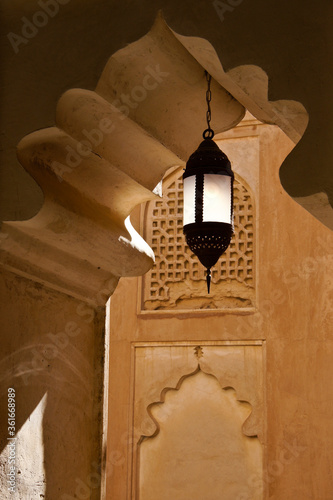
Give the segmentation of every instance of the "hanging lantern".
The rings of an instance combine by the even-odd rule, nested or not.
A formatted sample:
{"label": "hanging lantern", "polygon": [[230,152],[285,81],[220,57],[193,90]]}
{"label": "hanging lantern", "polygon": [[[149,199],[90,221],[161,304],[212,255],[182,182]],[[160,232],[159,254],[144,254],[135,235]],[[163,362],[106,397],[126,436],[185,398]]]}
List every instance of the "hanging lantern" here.
{"label": "hanging lantern", "polygon": [[211,77],[206,71],[208,86],[206,97],[208,107],[207,114],[207,121],[208,127],[203,133],[203,140],[196,151],[189,158],[183,176],[184,206],[183,219],[183,230],[189,247],[207,269],[206,277],[208,294],[210,291],[211,269],[229,246],[233,232],[233,183],[234,177],[229,159],[219,148],[213,140],[214,132],[210,127],[211,115],[210,105],[211,97],[210,85]]}

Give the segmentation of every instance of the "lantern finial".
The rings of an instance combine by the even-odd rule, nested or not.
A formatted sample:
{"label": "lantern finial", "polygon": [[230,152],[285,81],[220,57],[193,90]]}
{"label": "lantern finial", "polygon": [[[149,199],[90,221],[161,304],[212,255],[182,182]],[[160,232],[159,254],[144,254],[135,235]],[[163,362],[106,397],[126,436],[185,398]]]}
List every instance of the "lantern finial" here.
{"label": "lantern finial", "polygon": [[208,294],[210,293],[210,289],[211,275],[211,269],[209,268],[207,268],[206,275],[207,273],[206,277],[207,287]]}

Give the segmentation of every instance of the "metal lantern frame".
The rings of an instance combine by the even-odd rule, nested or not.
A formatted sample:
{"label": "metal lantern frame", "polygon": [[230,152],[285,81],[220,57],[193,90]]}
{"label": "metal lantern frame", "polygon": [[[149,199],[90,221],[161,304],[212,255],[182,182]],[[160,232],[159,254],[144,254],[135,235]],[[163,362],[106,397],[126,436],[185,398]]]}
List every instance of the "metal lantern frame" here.
{"label": "metal lantern frame", "polygon": [[[214,133],[210,126],[211,113],[210,108],[211,93],[210,88],[211,77],[206,73],[208,88],[206,95],[206,100],[208,105],[207,118],[208,127],[203,133],[203,140],[196,151],[190,156],[183,175],[184,197],[184,221],[183,230],[187,244],[207,270],[206,276],[208,293],[210,292],[211,272],[211,267],[215,265],[219,258],[229,247],[233,232],[233,186],[234,176],[229,159],[221,150],[213,140]],[[215,194],[214,200],[208,198],[210,192]],[[217,201],[215,210],[213,203]]]}

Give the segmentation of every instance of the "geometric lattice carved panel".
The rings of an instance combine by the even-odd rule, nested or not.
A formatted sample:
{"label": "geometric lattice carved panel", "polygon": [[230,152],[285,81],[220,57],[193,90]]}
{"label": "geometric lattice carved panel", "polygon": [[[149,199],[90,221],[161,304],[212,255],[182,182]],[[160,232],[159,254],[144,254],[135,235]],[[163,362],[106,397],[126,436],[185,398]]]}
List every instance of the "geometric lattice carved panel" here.
{"label": "geometric lattice carved panel", "polygon": [[210,295],[207,294],[206,287],[205,270],[187,245],[182,231],[183,193],[182,177],[183,169],[179,168],[163,180],[163,197],[159,200],[147,203],[145,211],[143,225],[146,231],[145,238],[154,251],[156,260],[154,266],[143,279],[142,309],[146,310],[177,309],[252,307],[254,302],[255,217],[254,206],[254,200],[249,188],[236,175],[234,185],[234,226],[235,230],[229,247],[219,260],[212,270],[212,280],[213,284]]}

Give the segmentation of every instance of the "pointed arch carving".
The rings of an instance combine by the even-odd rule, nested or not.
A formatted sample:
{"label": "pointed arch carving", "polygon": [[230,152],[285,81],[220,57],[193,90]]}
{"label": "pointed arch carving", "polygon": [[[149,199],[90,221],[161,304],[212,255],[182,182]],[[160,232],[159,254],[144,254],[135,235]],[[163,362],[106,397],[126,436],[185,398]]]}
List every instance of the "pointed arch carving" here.
{"label": "pointed arch carving", "polygon": [[237,392],[235,388],[228,386],[223,386],[218,378],[212,373],[207,373],[202,369],[199,362],[197,368],[192,372],[182,376],[175,387],[165,387],[161,392],[159,401],[153,402],[149,404],[147,408],[147,412],[150,418],[154,423],[155,427],[155,431],[150,435],[146,436],[141,436],[138,445],[143,441],[147,439],[153,438],[159,434],[160,430],[160,421],[154,415],[154,408],[166,404],[167,395],[171,392],[179,392],[184,382],[188,379],[200,373],[204,374],[215,379],[219,384],[222,391],[229,391],[233,392],[238,403],[248,405],[251,409],[248,415],[244,421],[242,427],[242,431],[245,436],[250,437],[257,437],[257,435],[249,435],[244,429],[246,422],[250,416],[252,412],[252,406],[250,402],[244,400],[237,397]]}
{"label": "pointed arch carving", "polygon": [[151,436],[142,436],[138,444],[136,499],[142,500],[167,499],[184,500],[188,498],[212,500],[218,498],[232,499],[246,497],[258,500],[262,498],[262,468],[263,452],[258,436],[247,436],[244,432],[245,423],[252,411],[251,405],[247,402],[239,399],[235,390],[231,387],[222,387],[217,377],[202,370],[199,363],[193,372],[182,376],[174,388],[166,387],[161,391],[160,401],[149,404],[147,411],[157,428]]}
{"label": "pointed arch carving", "polygon": [[[222,388],[234,387],[237,392],[238,401],[248,401],[252,407],[252,411],[245,423],[243,432],[247,436],[253,436],[258,435],[260,440],[264,442],[264,417],[263,412],[264,402],[263,398],[264,384],[263,378],[264,342],[260,340],[256,341],[219,341],[213,342],[203,341],[199,344],[188,342],[179,344],[162,342],[150,344],[143,343],[136,344],[134,351],[135,355],[134,395],[135,403],[135,411],[133,415],[133,427],[135,431],[135,446],[141,437],[155,435],[156,426],[146,409],[153,403],[161,402],[169,387],[174,390],[179,388],[184,378],[197,372],[199,362],[200,369],[207,374],[215,377]],[[195,352],[198,346],[203,350],[199,360]]]}

